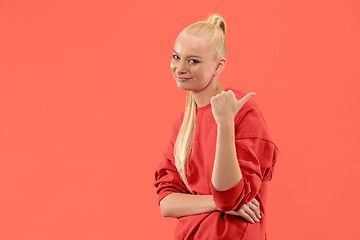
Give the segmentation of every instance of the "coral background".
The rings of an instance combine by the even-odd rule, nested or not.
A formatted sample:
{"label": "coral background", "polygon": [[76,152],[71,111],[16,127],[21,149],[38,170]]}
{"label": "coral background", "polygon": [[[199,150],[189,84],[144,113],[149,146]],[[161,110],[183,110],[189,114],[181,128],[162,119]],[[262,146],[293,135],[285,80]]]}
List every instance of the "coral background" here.
{"label": "coral background", "polygon": [[157,203],[158,199],[153,185],[155,168],[161,160],[170,136],[172,123],[185,107],[185,92],[177,87],[169,69],[174,41],[179,32],[191,23],[206,19],[211,13],[219,13],[227,22],[227,66],[220,79],[223,85],[257,93],[255,98],[267,122],[270,132],[280,151],[273,179],[269,186],[267,206],[268,212],[267,232],[270,240],[300,240],[304,239],[351,240],[360,239],[359,218],[360,210],[359,175],[360,161],[359,144],[360,124],[360,2],[355,0],[237,1],[108,1],[77,0],[53,1],[19,1],[1,0],[0,5],[0,240],[32,239],[36,240],[79,239],[172,239],[177,219],[162,217]]}

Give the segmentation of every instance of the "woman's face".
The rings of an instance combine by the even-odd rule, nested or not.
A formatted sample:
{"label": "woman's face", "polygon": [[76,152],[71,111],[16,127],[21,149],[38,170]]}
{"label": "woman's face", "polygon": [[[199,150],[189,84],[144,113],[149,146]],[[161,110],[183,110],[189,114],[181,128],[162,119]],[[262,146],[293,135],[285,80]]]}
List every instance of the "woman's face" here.
{"label": "woman's face", "polygon": [[175,42],[173,54],[170,66],[171,70],[176,81],[178,87],[185,90],[199,91],[206,87],[214,76],[216,72],[217,65],[217,61],[214,60],[214,53],[210,51],[207,43],[204,38],[194,36],[183,32],[178,37]]}

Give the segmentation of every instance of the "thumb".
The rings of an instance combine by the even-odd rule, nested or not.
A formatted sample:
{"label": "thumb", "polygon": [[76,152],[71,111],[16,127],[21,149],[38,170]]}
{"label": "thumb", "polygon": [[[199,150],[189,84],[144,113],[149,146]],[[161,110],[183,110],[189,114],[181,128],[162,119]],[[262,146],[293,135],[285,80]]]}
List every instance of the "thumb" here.
{"label": "thumb", "polygon": [[256,93],[254,92],[250,92],[248,93],[243,97],[239,100],[238,101],[238,105],[240,111],[241,108],[251,97],[256,95]]}

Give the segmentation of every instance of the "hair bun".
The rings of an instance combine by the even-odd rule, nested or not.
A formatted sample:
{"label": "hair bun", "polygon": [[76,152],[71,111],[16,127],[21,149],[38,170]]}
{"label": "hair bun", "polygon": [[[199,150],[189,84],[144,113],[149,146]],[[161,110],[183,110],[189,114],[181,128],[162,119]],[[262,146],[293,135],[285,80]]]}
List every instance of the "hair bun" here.
{"label": "hair bun", "polygon": [[209,16],[207,20],[208,21],[219,27],[223,32],[225,36],[226,30],[226,26],[225,21],[222,17],[217,14],[213,14]]}

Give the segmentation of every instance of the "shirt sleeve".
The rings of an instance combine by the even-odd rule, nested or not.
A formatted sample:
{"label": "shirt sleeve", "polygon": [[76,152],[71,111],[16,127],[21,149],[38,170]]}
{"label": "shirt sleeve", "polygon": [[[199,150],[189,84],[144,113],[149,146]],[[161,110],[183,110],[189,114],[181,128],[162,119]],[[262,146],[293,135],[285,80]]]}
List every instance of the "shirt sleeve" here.
{"label": "shirt sleeve", "polygon": [[155,173],[155,181],[153,185],[156,187],[156,192],[159,196],[158,201],[158,205],[160,205],[160,202],[163,198],[172,193],[190,193],[181,179],[176,167],[173,152],[174,146],[181,122],[180,123],[178,119],[173,125],[173,129],[171,138],[167,150],[164,152],[163,159],[157,167]]}
{"label": "shirt sleeve", "polygon": [[235,142],[237,157],[242,175],[241,180],[234,186],[228,189],[222,190],[216,190],[211,182],[211,189],[214,200],[221,211],[231,211],[236,209],[242,205],[251,201],[258,193],[263,182],[271,179],[278,152],[277,146],[273,143],[268,135],[266,124],[258,108],[255,106],[246,111],[235,126]]}

